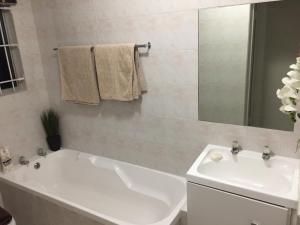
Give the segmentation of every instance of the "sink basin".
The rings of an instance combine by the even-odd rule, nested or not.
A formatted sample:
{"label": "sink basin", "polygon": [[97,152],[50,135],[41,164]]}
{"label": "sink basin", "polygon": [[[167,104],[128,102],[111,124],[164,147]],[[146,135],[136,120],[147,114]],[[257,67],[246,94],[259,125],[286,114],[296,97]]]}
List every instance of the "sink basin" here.
{"label": "sink basin", "polygon": [[191,182],[243,196],[290,208],[296,209],[298,202],[299,165],[300,160],[285,157],[277,156],[272,157],[269,161],[265,161],[261,158],[262,154],[258,152],[243,150],[236,155],[231,155],[231,148],[213,145],[208,145],[197,159],[188,172],[187,177],[188,181]]}

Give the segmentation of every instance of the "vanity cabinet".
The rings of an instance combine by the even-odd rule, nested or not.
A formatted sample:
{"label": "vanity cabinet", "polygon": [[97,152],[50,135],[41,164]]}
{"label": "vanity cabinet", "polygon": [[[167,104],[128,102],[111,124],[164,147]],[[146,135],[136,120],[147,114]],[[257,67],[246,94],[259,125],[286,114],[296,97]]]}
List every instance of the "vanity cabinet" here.
{"label": "vanity cabinet", "polygon": [[259,201],[241,196],[218,190],[204,186],[188,182],[187,188],[188,198],[188,225],[290,225],[291,211],[289,209]]}

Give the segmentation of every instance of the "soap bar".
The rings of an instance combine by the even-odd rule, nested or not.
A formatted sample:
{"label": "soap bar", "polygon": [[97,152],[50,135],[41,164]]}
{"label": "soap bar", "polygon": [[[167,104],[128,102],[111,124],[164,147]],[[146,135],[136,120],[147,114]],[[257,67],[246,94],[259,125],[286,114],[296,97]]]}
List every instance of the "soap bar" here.
{"label": "soap bar", "polygon": [[217,162],[223,159],[223,158],[222,154],[215,152],[216,153],[212,153],[210,156],[211,160]]}

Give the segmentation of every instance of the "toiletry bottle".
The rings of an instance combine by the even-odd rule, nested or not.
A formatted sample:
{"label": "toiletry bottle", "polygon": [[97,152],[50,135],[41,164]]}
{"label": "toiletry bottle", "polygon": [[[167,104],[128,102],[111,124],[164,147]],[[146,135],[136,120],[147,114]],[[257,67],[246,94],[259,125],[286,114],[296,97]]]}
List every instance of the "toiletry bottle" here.
{"label": "toiletry bottle", "polygon": [[13,166],[12,162],[12,158],[9,150],[7,147],[0,147],[0,161],[2,172],[4,172],[4,173],[9,171],[12,167]]}

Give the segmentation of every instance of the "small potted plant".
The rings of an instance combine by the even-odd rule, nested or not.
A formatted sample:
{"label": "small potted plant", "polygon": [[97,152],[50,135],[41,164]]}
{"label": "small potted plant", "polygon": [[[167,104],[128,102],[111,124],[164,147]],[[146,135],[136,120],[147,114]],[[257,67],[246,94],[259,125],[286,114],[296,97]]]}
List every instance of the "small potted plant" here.
{"label": "small potted plant", "polygon": [[59,115],[52,109],[48,109],[41,114],[41,121],[43,125],[45,132],[47,136],[47,141],[49,149],[53,151],[56,151],[60,149],[62,144],[61,143],[61,137],[59,131]]}

